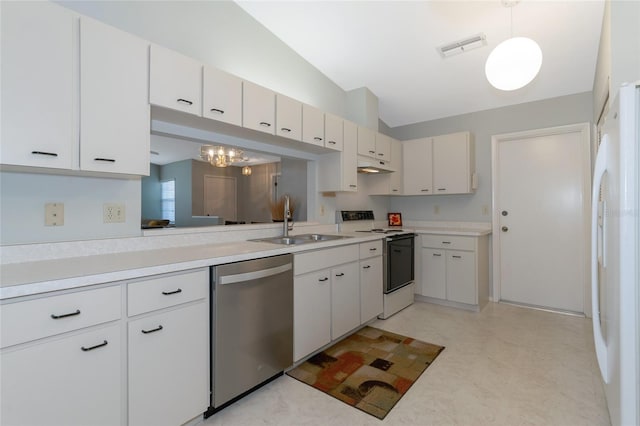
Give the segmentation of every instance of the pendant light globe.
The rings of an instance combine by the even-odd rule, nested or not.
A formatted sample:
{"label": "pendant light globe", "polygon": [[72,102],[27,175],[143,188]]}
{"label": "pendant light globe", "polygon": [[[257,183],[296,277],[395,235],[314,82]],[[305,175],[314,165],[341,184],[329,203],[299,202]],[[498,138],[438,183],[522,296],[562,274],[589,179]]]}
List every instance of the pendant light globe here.
{"label": "pendant light globe", "polygon": [[542,64],[542,52],[539,46],[534,40],[524,37],[515,37],[506,40],[499,44],[490,54],[485,64],[485,73],[488,80],[491,85],[500,90],[507,91],[511,91],[519,89],[530,83],[537,76]]}

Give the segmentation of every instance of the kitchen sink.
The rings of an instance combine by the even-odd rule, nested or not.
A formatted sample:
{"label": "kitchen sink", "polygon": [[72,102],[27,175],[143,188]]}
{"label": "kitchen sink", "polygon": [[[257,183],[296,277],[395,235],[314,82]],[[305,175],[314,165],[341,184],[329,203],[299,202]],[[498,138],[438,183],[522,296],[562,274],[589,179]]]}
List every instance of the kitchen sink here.
{"label": "kitchen sink", "polygon": [[327,241],[342,239],[352,237],[346,236],[335,235],[325,234],[303,234],[299,235],[284,237],[282,236],[249,240],[249,241],[262,242],[266,242],[275,244],[290,245],[306,244],[309,243]]}

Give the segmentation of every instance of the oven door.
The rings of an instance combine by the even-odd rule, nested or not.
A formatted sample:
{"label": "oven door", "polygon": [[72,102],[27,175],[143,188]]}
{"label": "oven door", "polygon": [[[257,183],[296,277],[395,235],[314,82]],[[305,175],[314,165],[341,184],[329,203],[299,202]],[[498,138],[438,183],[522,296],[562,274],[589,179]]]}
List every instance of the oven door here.
{"label": "oven door", "polygon": [[401,236],[386,238],[386,245],[387,253],[386,260],[387,264],[385,289],[385,293],[389,293],[414,281],[414,235],[403,235]]}

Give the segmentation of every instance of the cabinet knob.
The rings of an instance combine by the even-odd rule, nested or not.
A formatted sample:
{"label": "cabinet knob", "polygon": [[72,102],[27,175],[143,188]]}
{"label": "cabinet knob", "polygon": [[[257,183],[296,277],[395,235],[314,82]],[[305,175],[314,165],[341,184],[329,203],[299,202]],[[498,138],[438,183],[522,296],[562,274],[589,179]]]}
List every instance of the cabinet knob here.
{"label": "cabinet knob", "polygon": [[504,210],[501,212],[502,216],[506,216],[508,215],[508,211]]}
{"label": "cabinet knob", "polygon": [[504,232],[506,232],[510,229],[506,226],[502,226],[501,230]]}

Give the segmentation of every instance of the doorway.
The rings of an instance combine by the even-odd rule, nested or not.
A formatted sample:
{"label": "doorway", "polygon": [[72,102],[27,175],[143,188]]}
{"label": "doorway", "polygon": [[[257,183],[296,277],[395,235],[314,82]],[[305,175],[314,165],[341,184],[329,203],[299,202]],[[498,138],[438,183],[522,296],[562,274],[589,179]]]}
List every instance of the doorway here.
{"label": "doorway", "polygon": [[590,314],[590,305],[588,257],[590,247],[589,236],[590,188],[591,180],[589,123],[572,125],[492,136],[493,246],[493,290],[494,300],[559,311]]}
{"label": "doorway", "polygon": [[208,216],[215,216],[219,217],[221,221],[237,221],[237,183],[235,177],[220,176],[204,175],[204,214]]}

